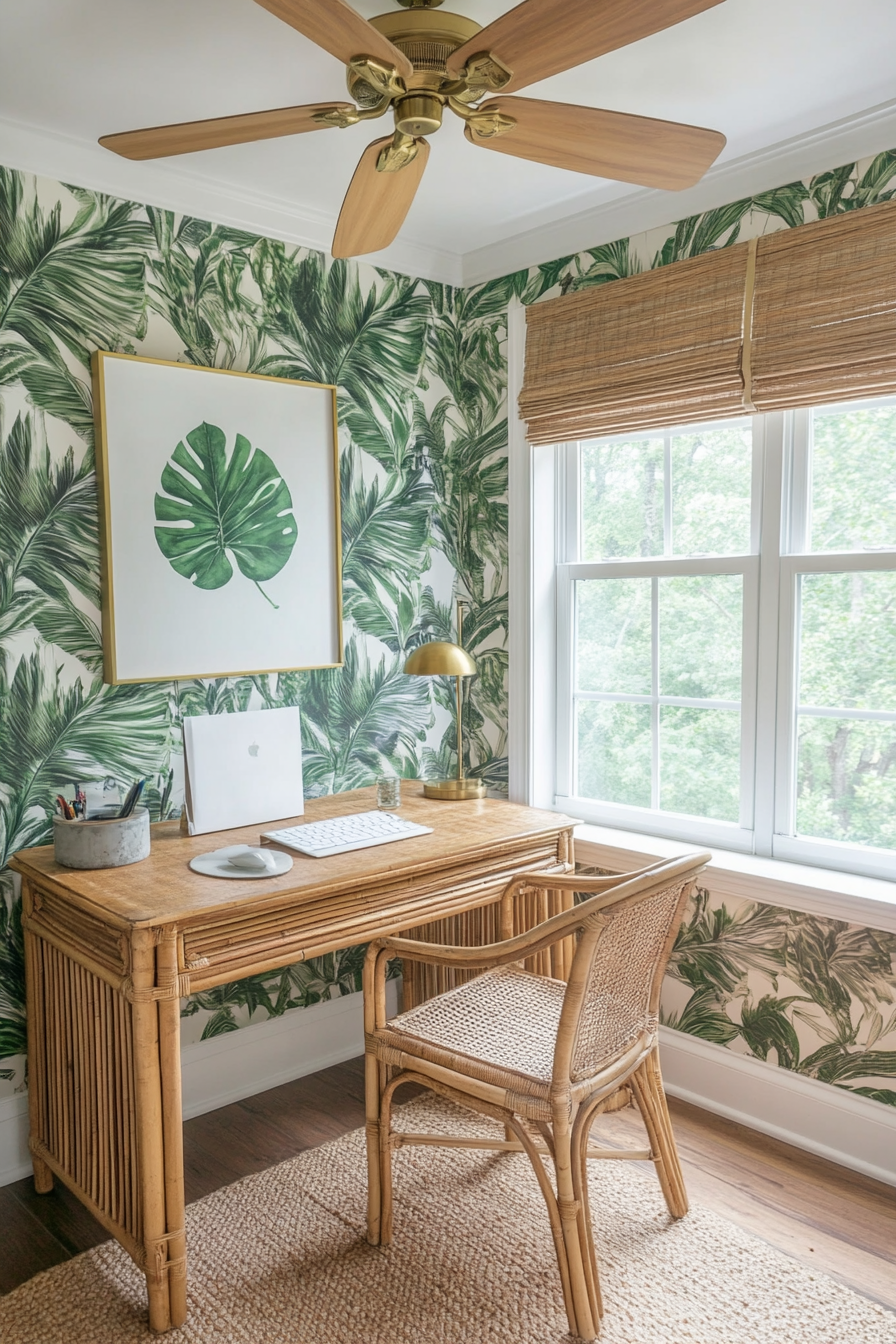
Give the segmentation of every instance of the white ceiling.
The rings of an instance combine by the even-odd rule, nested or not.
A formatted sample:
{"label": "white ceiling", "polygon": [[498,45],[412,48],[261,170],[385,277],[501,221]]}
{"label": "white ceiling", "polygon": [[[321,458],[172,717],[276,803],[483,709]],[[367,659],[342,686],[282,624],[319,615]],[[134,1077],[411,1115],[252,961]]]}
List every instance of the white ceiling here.
{"label": "white ceiling", "polygon": [[[478,150],[464,140],[461,123],[451,116],[433,139],[428,171],[399,239],[378,261],[446,280],[478,279],[594,243],[687,213],[837,162],[844,156],[875,152],[896,140],[896,3],[885,0],[729,0],[676,27],[525,90],[525,94],[714,127],[727,135],[728,146],[702,187],[683,195],[645,191]],[[0,161],[326,248],[346,186],[365,144],[384,133],[386,122],[223,149],[145,164],[128,163],[95,146],[100,134],[153,125],[345,97],[343,66],[250,0],[8,0],[0,8]],[[486,24],[509,6],[507,0],[446,0],[446,6]],[[355,0],[367,17],[392,6],[383,0]]]}

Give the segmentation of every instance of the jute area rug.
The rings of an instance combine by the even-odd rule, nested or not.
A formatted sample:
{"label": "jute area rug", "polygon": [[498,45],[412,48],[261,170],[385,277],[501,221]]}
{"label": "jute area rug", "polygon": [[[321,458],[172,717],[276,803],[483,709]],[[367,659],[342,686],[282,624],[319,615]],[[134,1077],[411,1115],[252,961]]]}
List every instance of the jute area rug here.
{"label": "jute area rug", "polygon": [[[416,1147],[400,1150],[395,1159],[395,1237],[391,1248],[369,1248],[364,1238],[365,1166],[362,1130],[205,1197],[186,1211],[190,1251],[190,1316],[186,1325],[164,1337],[168,1344],[557,1344],[569,1341],[546,1210],[525,1157]],[[605,1300],[603,1344],[896,1344],[896,1316],[823,1275],[810,1270],[705,1209],[696,1208],[678,1224],[669,1219],[654,1175],[625,1163],[595,1162],[590,1164],[596,1240]],[[0,1339],[5,1344],[148,1344],[142,1276],[116,1243],[108,1243],[39,1275],[0,1301]],[[473,1134],[499,1128],[443,1103],[422,1097],[397,1110],[399,1128]]]}

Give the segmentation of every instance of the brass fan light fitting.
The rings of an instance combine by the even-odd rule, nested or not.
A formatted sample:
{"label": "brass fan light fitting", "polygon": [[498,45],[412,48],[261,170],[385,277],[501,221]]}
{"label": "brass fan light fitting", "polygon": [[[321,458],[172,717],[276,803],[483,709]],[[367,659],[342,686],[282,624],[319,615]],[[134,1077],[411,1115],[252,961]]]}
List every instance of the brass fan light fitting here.
{"label": "brass fan light fitting", "polygon": [[393,108],[396,130],[414,138],[431,134],[440,128],[442,121],[443,103],[436,95],[428,93],[409,95],[396,101]]}

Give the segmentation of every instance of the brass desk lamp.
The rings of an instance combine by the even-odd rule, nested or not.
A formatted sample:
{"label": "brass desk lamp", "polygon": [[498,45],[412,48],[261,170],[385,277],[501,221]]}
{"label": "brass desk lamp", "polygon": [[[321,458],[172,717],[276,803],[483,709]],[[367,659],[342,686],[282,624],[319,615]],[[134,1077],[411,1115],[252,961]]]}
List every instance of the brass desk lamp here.
{"label": "brass desk lamp", "polygon": [[463,678],[477,674],[476,663],[462,646],[462,600],[457,601],[457,621],[458,643],[443,641],[431,641],[418,647],[407,660],[404,666],[404,672],[411,675],[431,676],[440,675],[455,677],[456,726],[457,744],[457,778],[424,783],[424,795],[430,798],[453,801],[469,800],[485,797],[486,785],[479,779],[466,778],[464,774],[462,728]]}

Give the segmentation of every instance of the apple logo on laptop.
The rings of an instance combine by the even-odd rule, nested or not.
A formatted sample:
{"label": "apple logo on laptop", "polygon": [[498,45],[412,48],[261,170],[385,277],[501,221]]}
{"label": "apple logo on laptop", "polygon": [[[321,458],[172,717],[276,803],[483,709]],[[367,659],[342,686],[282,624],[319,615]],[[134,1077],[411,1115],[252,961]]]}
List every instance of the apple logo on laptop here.
{"label": "apple logo on laptop", "polygon": [[253,743],[249,745],[248,750],[249,755],[255,759],[258,755],[259,749],[259,745],[257,742],[253,742]]}

